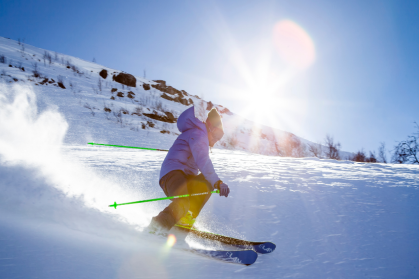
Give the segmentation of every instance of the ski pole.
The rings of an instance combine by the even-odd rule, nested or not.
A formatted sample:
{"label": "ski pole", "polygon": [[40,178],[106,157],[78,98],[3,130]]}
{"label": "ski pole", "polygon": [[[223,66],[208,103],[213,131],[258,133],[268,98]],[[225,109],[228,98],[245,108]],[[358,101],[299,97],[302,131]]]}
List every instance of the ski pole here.
{"label": "ski pole", "polygon": [[200,193],[183,195],[168,197],[160,198],[145,200],[131,202],[118,204],[115,201],[113,205],[109,205],[109,207],[113,207],[116,209],[117,206],[124,205],[134,204],[141,203],[156,201],[163,200],[180,198],[196,196],[200,195],[204,195],[212,193],[219,193],[219,190],[217,189],[215,190],[210,192],[206,192]]}
{"label": "ski pole", "polygon": [[148,148],[142,147],[135,147],[131,146],[115,145],[106,144],[94,143],[89,143],[87,144],[94,145],[108,146],[115,147],[127,148],[140,149],[147,150],[162,151],[166,151],[166,152],[169,150],[161,149]]}

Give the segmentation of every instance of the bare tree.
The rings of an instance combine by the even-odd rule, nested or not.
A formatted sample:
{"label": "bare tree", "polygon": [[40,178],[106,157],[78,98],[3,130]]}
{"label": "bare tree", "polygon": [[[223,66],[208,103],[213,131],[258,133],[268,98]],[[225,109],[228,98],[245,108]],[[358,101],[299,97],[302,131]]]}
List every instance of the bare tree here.
{"label": "bare tree", "polygon": [[25,48],[24,40],[25,41],[24,39],[23,39],[20,45],[21,46],[21,50],[22,54],[24,54]]}
{"label": "bare tree", "polygon": [[95,116],[94,108],[95,109],[96,109],[93,105],[93,108],[91,105],[86,102],[84,106],[85,108],[89,109],[91,114],[93,115],[91,116]]}
{"label": "bare tree", "polygon": [[387,159],[385,143],[381,141],[378,153],[378,160],[383,163],[387,163]]}
{"label": "bare tree", "polygon": [[44,66],[47,60],[49,64],[52,64],[52,57],[50,53],[46,51],[44,51],[43,58],[44,62]]}
{"label": "bare tree", "polygon": [[351,157],[349,158],[351,161],[360,162],[366,162],[367,157],[364,152],[362,148],[361,150],[360,150]]}
{"label": "bare tree", "polygon": [[312,144],[308,144],[308,150],[311,154],[312,155],[318,158],[322,158],[323,150],[322,152],[322,147],[320,143],[310,143]]}
{"label": "bare tree", "polygon": [[370,154],[369,157],[366,158],[366,162],[372,163],[376,163],[377,161],[376,155],[374,151],[371,152],[370,150]]}
{"label": "bare tree", "polygon": [[326,135],[325,142],[326,149],[325,154],[327,158],[333,159],[340,160],[339,150],[340,150],[341,145],[339,142],[335,143],[333,137],[329,135]]}
{"label": "bare tree", "polygon": [[34,77],[41,77],[41,74],[38,70],[38,66],[36,62],[32,64],[34,69],[32,72],[33,72]]}
{"label": "bare tree", "polygon": [[98,83],[98,87],[99,91],[102,91],[102,81],[100,77],[99,76]]}
{"label": "bare tree", "polygon": [[407,140],[402,141],[398,143],[395,147],[393,151],[392,161],[393,163],[397,163],[404,164],[402,163],[413,164],[419,164],[419,125],[415,122],[416,127],[418,130],[417,132],[412,134],[413,135],[408,136]]}

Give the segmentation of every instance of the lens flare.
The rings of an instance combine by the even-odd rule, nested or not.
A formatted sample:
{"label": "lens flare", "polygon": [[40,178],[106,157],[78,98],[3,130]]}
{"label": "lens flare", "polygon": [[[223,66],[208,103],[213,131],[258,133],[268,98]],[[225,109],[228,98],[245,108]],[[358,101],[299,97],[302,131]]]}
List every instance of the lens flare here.
{"label": "lens flare", "polygon": [[283,20],[275,24],[273,31],[273,37],[275,46],[281,58],[286,62],[292,66],[299,69],[306,69],[314,63],[316,57],[314,44],[311,38],[305,30],[297,24],[292,21],[288,20]]}
{"label": "lens flare", "polygon": [[167,239],[166,246],[168,247],[172,247],[174,246],[176,242],[176,238],[173,234],[169,234]]}

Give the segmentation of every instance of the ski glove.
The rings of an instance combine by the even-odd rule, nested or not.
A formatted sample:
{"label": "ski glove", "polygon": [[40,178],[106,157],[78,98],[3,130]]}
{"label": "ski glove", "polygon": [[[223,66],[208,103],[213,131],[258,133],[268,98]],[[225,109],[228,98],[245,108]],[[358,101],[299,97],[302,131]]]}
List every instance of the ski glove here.
{"label": "ski glove", "polygon": [[228,195],[230,192],[228,185],[224,183],[220,180],[218,181],[217,181],[215,185],[214,185],[216,189],[218,189],[220,192],[220,196],[223,196],[228,197]]}

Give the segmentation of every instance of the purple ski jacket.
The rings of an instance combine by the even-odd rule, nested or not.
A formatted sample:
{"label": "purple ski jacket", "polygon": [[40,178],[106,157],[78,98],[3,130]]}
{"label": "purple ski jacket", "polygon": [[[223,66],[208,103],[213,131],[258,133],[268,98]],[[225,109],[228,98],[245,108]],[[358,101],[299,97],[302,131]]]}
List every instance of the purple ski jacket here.
{"label": "purple ski jacket", "polygon": [[206,180],[210,182],[212,186],[219,180],[220,180],[214,169],[212,162],[209,157],[209,143],[206,125],[194,116],[194,107],[191,107],[183,112],[178,119],[177,126],[181,133],[175,141],[165,158],[162,165],[160,173],[160,179],[169,172],[175,170],[181,170],[187,175],[198,175],[199,171],[203,174]]}

